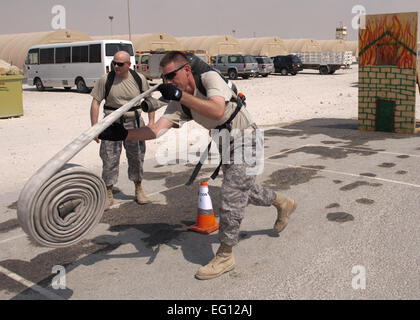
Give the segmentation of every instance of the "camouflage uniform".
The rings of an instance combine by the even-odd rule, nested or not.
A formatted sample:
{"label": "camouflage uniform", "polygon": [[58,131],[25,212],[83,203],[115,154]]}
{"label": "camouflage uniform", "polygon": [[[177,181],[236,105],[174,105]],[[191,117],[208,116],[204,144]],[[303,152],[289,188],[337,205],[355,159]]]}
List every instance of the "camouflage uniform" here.
{"label": "camouflage uniform", "polygon": [[[237,244],[240,224],[244,216],[244,210],[248,202],[255,205],[262,206],[271,206],[276,198],[274,191],[255,184],[256,174],[249,174],[248,170],[253,168],[252,164],[242,161],[243,164],[231,163],[223,161],[222,169],[224,174],[221,191],[221,207],[219,225],[219,239],[222,243],[232,246]],[[233,91],[220,76],[217,72],[211,71],[201,74],[202,83],[207,91],[207,96],[195,89],[194,95],[200,99],[208,99],[213,96],[224,97],[225,101],[225,112],[222,118],[218,120],[210,119],[191,109],[192,119],[201,125],[205,128],[211,130],[224,124],[231,116],[237,106],[236,101],[232,101]],[[243,155],[246,150],[251,151],[252,156],[256,156],[256,131],[257,127],[246,109],[243,106],[231,123],[232,133],[230,142],[224,144],[219,142],[224,138],[217,139],[217,136],[213,139],[219,146],[219,151],[223,158],[223,146],[229,149],[226,155],[234,160],[234,155],[239,151]],[[162,117],[172,122],[175,128],[182,126],[183,122],[191,120],[185,113],[179,101],[171,101]],[[247,137],[243,130],[253,130],[252,142],[252,149],[249,148],[251,144],[244,140],[242,145],[235,145],[235,130],[241,131],[243,137]]]}
{"label": "camouflage uniform", "polygon": [[[111,141],[101,140],[100,151],[100,156],[103,162],[103,166],[102,177],[106,185],[108,186],[116,184],[118,179],[120,157],[123,144],[125,149],[128,163],[128,176],[130,180],[135,182],[143,180],[143,168],[144,158],[146,150],[146,146],[144,141]],[[132,118],[125,118],[124,123],[124,127],[127,129],[137,128],[136,120]],[[140,127],[145,126],[144,120],[140,117]]]}
{"label": "camouflage uniform", "polygon": [[[256,175],[249,172],[250,169],[255,168],[256,163],[247,163],[242,156],[242,164],[229,163],[227,164],[222,164],[223,176],[223,180],[221,188],[221,202],[219,226],[219,241],[234,247],[238,242],[239,231],[241,222],[244,217],[244,210],[248,203],[258,206],[272,206],[276,196],[274,191],[256,184]],[[256,125],[252,125],[252,146],[251,141],[247,141],[246,136],[242,134],[245,137],[240,145],[235,146],[232,137],[230,143],[230,159],[232,163],[234,152],[241,152],[242,155],[246,154],[245,150],[252,147],[252,156],[255,160],[256,152]],[[222,154],[222,145],[219,143],[219,153]]]}

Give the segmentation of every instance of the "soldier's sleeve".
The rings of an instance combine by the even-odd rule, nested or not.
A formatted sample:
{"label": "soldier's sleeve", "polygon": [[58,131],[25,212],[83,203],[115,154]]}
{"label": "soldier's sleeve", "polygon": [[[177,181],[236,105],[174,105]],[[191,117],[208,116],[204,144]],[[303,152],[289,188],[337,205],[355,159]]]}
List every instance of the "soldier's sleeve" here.
{"label": "soldier's sleeve", "polygon": [[147,91],[150,87],[148,82],[145,76],[141,73],[137,72],[138,76],[139,75],[142,82],[142,92]]}
{"label": "soldier's sleeve", "polygon": [[168,120],[173,123],[175,129],[176,128],[180,128],[184,123],[189,121],[191,120],[182,110],[181,104],[179,102],[175,101],[170,101],[162,117]]}
{"label": "soldier's sleeve", "polygon": [[105,95],[105,88],[106,76],[108,75],[105,75],[97,81],[90,95],[96,100],[100,102],[104,99]]}
{"label": "soldier's sleeve", "polygon": [[207,97],[218,96],[223,97],[226,101],[230,101],[230,100],[232,96],[232,91],[224,80],[217,72],[213,71],[208,71],[210,72],[203,73],[201,78],[202,80],[203,85],[206,89],[207,93]]}

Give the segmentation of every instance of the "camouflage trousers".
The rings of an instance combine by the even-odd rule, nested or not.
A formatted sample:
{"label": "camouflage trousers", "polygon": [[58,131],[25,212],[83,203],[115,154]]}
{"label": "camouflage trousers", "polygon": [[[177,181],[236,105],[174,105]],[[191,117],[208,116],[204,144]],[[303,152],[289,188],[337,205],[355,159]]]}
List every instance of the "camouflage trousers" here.
{"label": "camouflage trousers", "polygon": [[[256,162],[250,163],[242,158],[243,162],[238,164],[236,160],[232,161],[240,152],[244,155],[249,154],[251,148],[252,155],[255,159],[257,149],[256,144],[256,126],[252,126],[252,133],[248,139],[244,137],[242,143],[233,143],[232,138],[229,145],[230,151],[230,163],[226,164],[222,164],[223,178],[221,189],[221,202],[219,226],[219,241],[231,246],[237,245],[241,222],[244,217],[244,210],[248,203],[258,206],[271,206],[275,199],[275,191],[256,184],[256,174],[255,170]],[[222,154],[221,146],[219,143],[219,153]],[[260,141],[263,150],[263,137]]]}
{"label": "camouflage trousers", "polygon": [[[100,156],[103,162],[102,178],[107,186],[116,184],[118,180],[120,157],[122,150],[122,146],[124,146],[128,163],[128,174],[129,180],[136,182],[137,181],[142,181],[143,177],[143,168],[144,158],[146,150],[146,146],[144,141],[109,141],[101,140],[100,151]],[[127,129],[132,129],[137,128],[136,120],[132,118],[124,119],[123,125]],[[145,126],[144,120],[140,117],[140,127]]]}

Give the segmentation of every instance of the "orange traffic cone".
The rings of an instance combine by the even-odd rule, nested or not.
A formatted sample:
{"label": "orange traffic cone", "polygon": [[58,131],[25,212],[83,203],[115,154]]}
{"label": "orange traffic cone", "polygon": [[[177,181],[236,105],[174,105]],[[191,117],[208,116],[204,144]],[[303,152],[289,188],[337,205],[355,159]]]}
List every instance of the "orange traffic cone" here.
{"label": "orange traffic cone", "polygon": [[219,228],[219,224],[215,220],[215,218],[211,200],[209,193],[209,190],[207,182],[201,182],[200,184],[198,206],[198,212],[196,220],[196,224],[187,229],[205,234],[209,234],[215,231]]}

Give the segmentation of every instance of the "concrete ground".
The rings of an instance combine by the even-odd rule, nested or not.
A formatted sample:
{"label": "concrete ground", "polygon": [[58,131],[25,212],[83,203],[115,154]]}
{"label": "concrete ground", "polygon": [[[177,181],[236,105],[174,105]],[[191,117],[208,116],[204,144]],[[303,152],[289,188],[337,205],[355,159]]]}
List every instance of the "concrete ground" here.
{"label": "concrete ground", "polygon": [[[276,214],[274,207],[248,206],[242,223],[239,244],[234,249],[237,266],[233,271],[213,280],[201,281],[194,278],[195,271],[211,259],[218,246],[217,232],[207,236],[190,231],[186,228],[196,221],[198,180],[190,188],[184,185],[193,169],[191,165],[178,164],[162,166],[151,160],[145,163],[145,190],[154,203],[140,207],[133,200],[133,186],[128,180],[125,167],[121,167],[114,208],[104,213],[101,223],[81,242],[68,248],[56,249],[41,247],[32,242],[20,228],[16,218],[16,202],[20,191],[11,191],[0,196],[0,211],[4,213],[0,225],[0,299],[278,299],[420,299],[420,218],[419,214],[420,174],[420,136],[357,131],[357,119],[313,119],[274,128],[265,128],[264,171],[258,178],[259,183],[297,200],[299,205],[287,228],[278,235],[272,229]],[[221,176],[209,184],[216,218],[219,212]],[[53,272],[53,266],[63,266],[65,271],[65,289],[54,289],[52,285],[58,273]],[[201,179],[208,178],[215,166],[204,166],[200,174]],[[88,168],[100,175],[101,167]]]}

